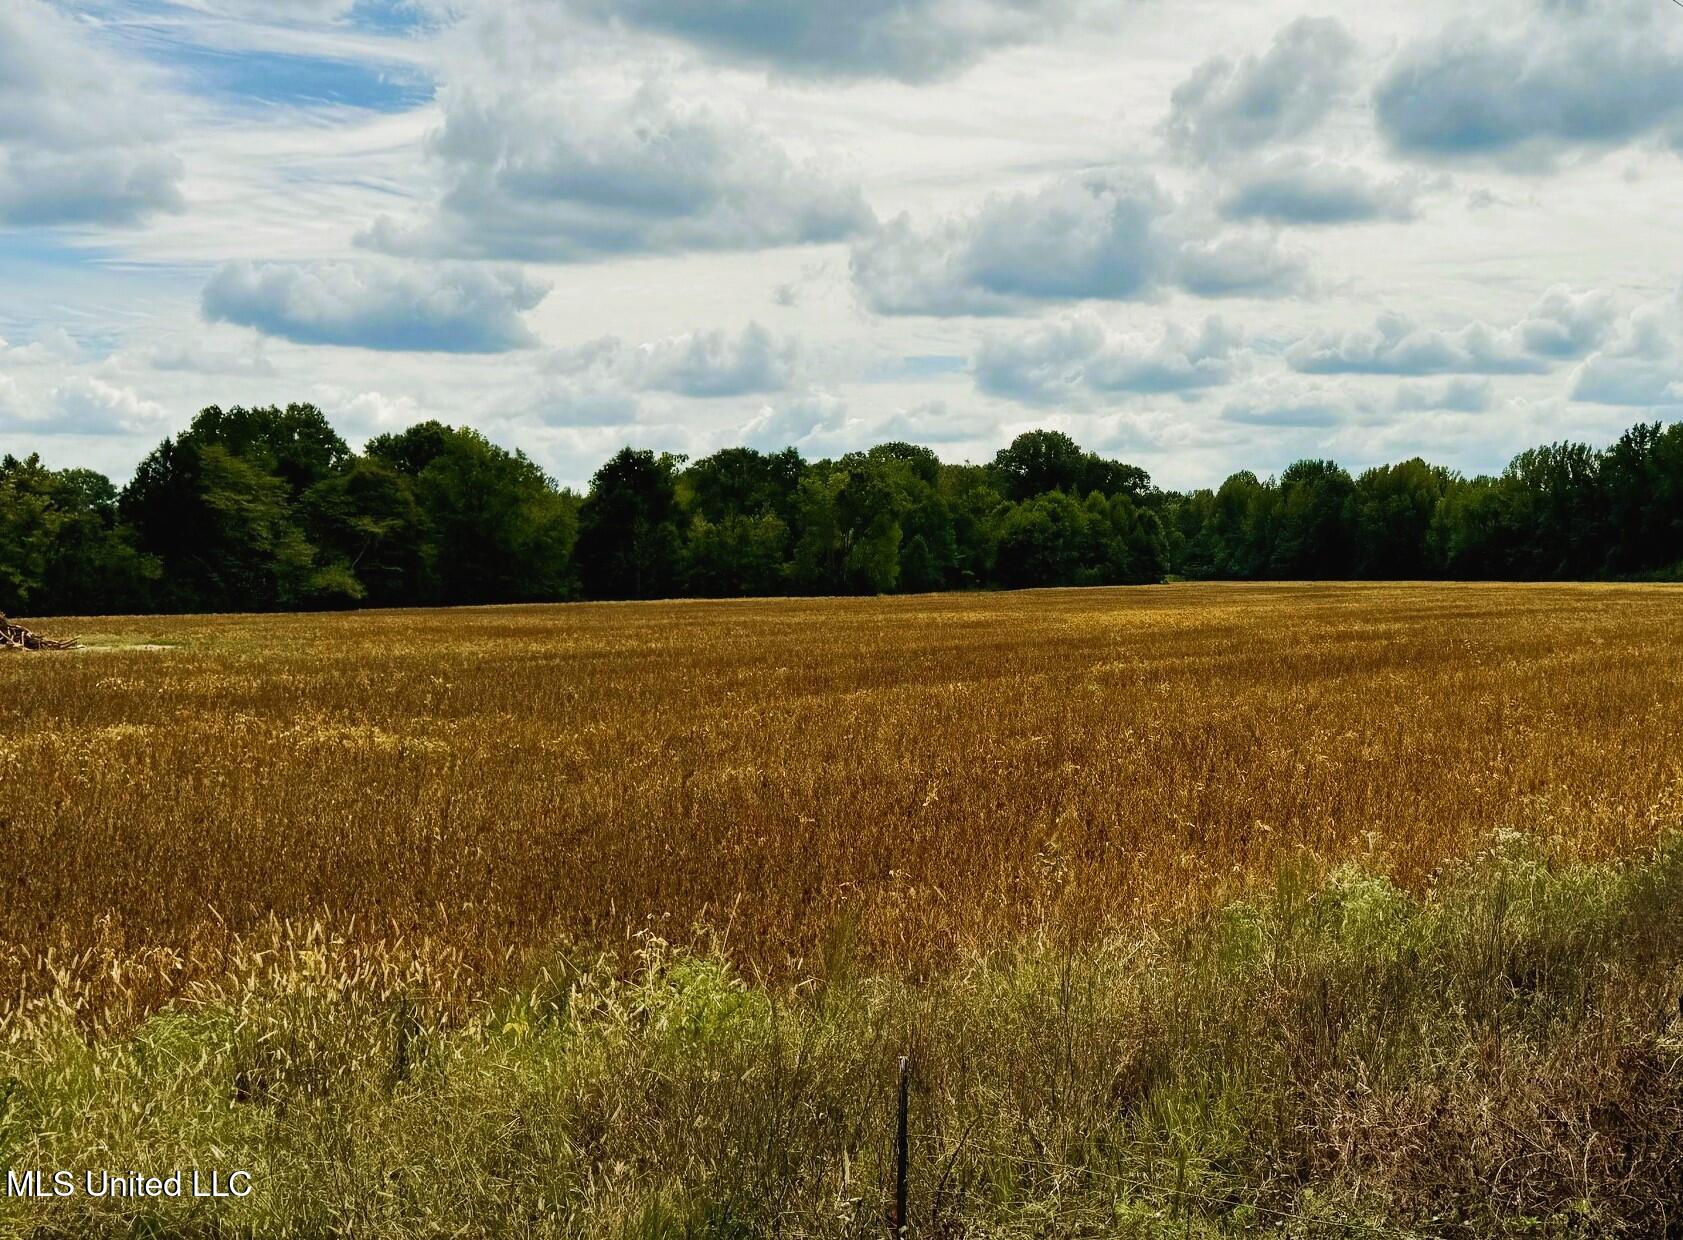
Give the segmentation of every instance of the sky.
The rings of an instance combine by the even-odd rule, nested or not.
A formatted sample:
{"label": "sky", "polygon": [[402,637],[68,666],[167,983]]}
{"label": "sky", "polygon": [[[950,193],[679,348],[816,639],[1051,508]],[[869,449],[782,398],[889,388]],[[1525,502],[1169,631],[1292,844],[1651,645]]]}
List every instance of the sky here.
{"label": "sky", "polygon": [[1635,422],[1683,418],[1683,10],[1674,0],[1508,0],[1330,8],[1282,0],[531,0],[5,0],[0,6],[0,450],[126,477],[142,456],[206,405],[316,403],[352,445],[429,417],[474,426],[576,487],[623,444],[699,456],[736,443],[826,457],[894,438],[930,445],[945,459],[984,461],[1023,429],[1056,427],[1089,448],[1145,466],[1164,487],[1212,486],[1240,468],[1265,476],[1302,457],[1332,457],[1355,469],[1416,455],[1472,473],[1497,471],[1522,448],[1567,437],[1604,443]]}

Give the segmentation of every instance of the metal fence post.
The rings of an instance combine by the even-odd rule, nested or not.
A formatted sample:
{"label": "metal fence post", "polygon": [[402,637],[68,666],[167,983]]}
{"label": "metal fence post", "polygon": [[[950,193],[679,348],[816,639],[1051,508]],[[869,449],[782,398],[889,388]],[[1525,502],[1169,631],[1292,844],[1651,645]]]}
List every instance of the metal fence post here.
{"label": "metal fence post", "polygon": [[895,1203],[893,1221],[895,1239],[900,1240],[907,1235],[909,1136],[909,1088],[911,1067],[909,1056],[902,1056],[899,1061],[896,1155]]}

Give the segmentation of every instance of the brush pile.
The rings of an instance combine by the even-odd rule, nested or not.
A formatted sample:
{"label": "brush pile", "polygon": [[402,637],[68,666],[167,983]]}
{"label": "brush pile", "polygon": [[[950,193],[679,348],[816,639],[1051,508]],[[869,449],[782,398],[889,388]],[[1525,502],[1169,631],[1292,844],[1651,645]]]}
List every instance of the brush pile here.
{"label": "brush pile", "polygon": [[28,629],[9,621],[4,614],[0,612],[0,650],[18,649],[25,650],[69,650],[77,648],[78,644],[74,639],[50,639],[38,635]]}

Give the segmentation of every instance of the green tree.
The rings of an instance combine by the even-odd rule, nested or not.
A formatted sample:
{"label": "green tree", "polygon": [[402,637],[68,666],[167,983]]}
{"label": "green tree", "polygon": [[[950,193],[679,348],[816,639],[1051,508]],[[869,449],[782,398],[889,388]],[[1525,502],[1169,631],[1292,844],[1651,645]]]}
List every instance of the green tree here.
{"label": "green tree", "polygon": [[1456,479],[1446,468],[1434,467],[1417,457],[1397,464],[1368,469],[1357,479],[1348,503],[1347,518],[1350,529],[1354,575],[1371,579],[1420,579],[1438,571],[1431,554],[1430,535],[1435,513]]}
{"label": "green tree", "polygon": [[[571,554],[581,534],[579,505],[523,453],[505,451],[471,428],[452,428],[433,421],[369,442],[366,451],[372,460],[408,478],[427,533],[418,558],[429,567],[434,601],[454,604],[551,601],[570,597],[576,592]],[[400,518],[393,533],[402,534],[401,518],[407,514],[400,497],[388,494],[374,513],[377,519]],[[369,499],[377,498],[379,485],[369,479]]]}
{"label": "green tree", "polygon": [[1353,547],[1345,511],[1354,489],[1350,475],[1333,461],[1304,459],[1288,467],[1279,477],[1277,512],[1268,564],[1268,575],[1279,578],[1343,579],[1351,574]]}
{"label": "green tree", "polygon": [[717,523],[732,515],[755,517],[770,511],[787,525],[793,518],[795,494],[807,466],[794,447],[770,455],[747,447],[726,448],[689,465],[679,477],[679,496],[686,509]]}
{"label": "green tree", "polygon": [[1219,578],[1215,515],[1215,491],[1205,488],[1170,496],[1162,514],[1170,558],[1170,572],[1182,576],[1197,579]]}
{"label": "green tree", "polygon": [[900,587],[903,568],[901,554],[906,542],[906,522],[922,522],[927,562],[915,566],[921,575],[945,575],[936,552],[950,547],[950,520],[942,537],[942,517],[934,488],[927,481],[930,458],[913,457],[900,450],[905,445],[886,445],[887,451],[848,454],[837,461],[821,461],[807,472],[797,496],[797,536],[791,575],[796,587],[813,593],[888,593]]}
{"label": "green tree", "polygon": [[1055,491],[1069,494],[1079,489],[1086,466],[1085,452],[1067,435],[1058,431],[1036,430],[1018,435],[1009,446],[999,451],[993,460],[993,469],[1005,498],[1018,503]]}
{"label": "green tree", "polygon": [[138,609],[146,605],[148,587],[159,571],[156,561],[137,552],[130,532],[116,521],[116,490],[105,477],[87,469],[49,470],[34,456],[22,460],[9,455],[0,459],[0,611],[13,613],[64,614]]}
{"label": "green tree", "polygon": [[1439,573],[1462,580],[1507,579],[1513,576],[1517,533],[1510,517],[1511,487],[1497,479],[1482,476],[1452,485],[1437,505],[1428,534],[1428,558]]}
{"label": "green tree", "polygon": [[940,483],[946,468],[930,449],[902,442],[892,442],[874,447],[865,454],[867,467],[878,472],[887,482],[895,520],[901,531],[896,588],[908,592],[933,592],[957,583],[958,549],[954,518]]}
{"label": "green tree", "polygon": [[52,553],[63,520],[51,500],[46,471],[35,455],[22,462],[10,455],[0,461],[0,612],[20,613],[44,595]]}
{"label": "green tree", "polygon": [[1045,587],[1075,584],[1085,559],[1089,554],[1087,516],[1081,504],[1059,490],[1019,502],[1006,512],[1001,523],[995,570],[1001,584],[1011,588]]}
{"label": "green tree", "polygon": [[1088,550],[1082,576],[1082,584],[1109,585],[1148,584],[1162,582],[1169,569],[1168,542],[1161,519],[1156,513],[1138,503],[1124,491],[1107,497],[1095,490],[1083,506]]}
{"label": "green tree", "polygon": [[814,594],[839,593],[843,590],[844,568],[851,546],[852,532],[844,524],[840,497],[849,480],[848,475],[826,460],[809,470],[797,489],[795,504],[798,534],[795,542],[791,567],[791,582],[797,589]]}
{"label": "green tree", "polygon": [[944,465],[937,486],[949,519],[953,542],[953,553],[949,579],[951,586],[974,587],[993,581],[1000,521],[1006,506],[990,468],[973,465]]}
{"label": "green tree", "polygon": [[[845,482],[836,497],[847,551],[843,566],[843,588],[850,593],[879,594],[898,590],[902,573],[901,554],[908,524],[918,519],[920,505],[933,500],[932,478],[939,475],[939,462],[930,451],[901,443],[890,443],[862,453],[849,453],[838,463]],[[939,541],[940,512],[926,512],[930,533]]]}
{"label": "green tree", "polygon": [[898,587],[901,569],[900,555],[903,533],[900,524],[887,513],[877,513],[852,541],[845,564],[845,580],[850,593],[879,594],[892,592]]}
{"label": "green tree", "polygon": [[1599,470],[1605,508],[1606,531],[1604,569],[1611,575],[1659,571],[1683,574],[1683,423],[1651,423],[1634,426],[1602,454]]}
{"label": "green tree", "polygon": [[700,514],[694,517],[685,544],[685,581],[688,594],[704,597],[738,597],[771,595],[784,589],[786,578],[784,558],[788,540],[787,526],[774,512],[766,511],[757,516],[728,513],[715,522]]}
{"label": "green tree", "polygon": [[1586,444],[1560,443],[1530,449],[1519,454],[1505,471],[1503,481],[1508,500],[1507,517],[1516,535],[1510,569],[1512,576],[1529,579],[1583,578],[1597,575],[1604,568],[1606,543],[1604,506],[1601,488],[1599,455]]}
{"label": "green tree", "polygon": [[1060,431],[1036,430],[1021,434],[995,456],[992,467],[1004,497],[1017,502],[1054,491],[1080,496],[1096,490],[1106,495],[1123,491],[1139,498],[1150,490],[1149,475],[1139,467],[1108,460],[1083,450],[1072,438]]}
{"label": "green tree", "polygon": [[579,515],[578,568],[588,598],[656,598],[674,595],[680,582],[681,552],[675,479],[678,458],[626,447],[596,472]]}
{"label": "green tree", "polygon": [[1254,473],[1247,470],[1232,474],[1214,494],[1207,529],[1207,536],[1214,577],[1230,579],[1257,579],[1267,575],[1272,559],[1278,508],[1278,493],[1275,487],[1261,482]]}
{"label": "green tree", "polygon": [[428,422],[374,440],[354,456],[312,405],[206,408],[144,460],[121,494],[91,470],[47,470],[37,458],[0,460],[0,609],[65,612],[159,607],[186,610],[529,601],[575,597],[582,579],[593,597],[921,591],[958,587],[1144,583],[1164,578],[1375,577],[1551,578],[1683,574],[1683,424],[1638,424],[1605,449],[1564,442],[1522,451],[1499,476],[1466,479],[1416,458],[1351,476],[1331,461],[1300,461],[1267,482],[1241,470],[1216,489],[1166,495],[1139,468],[1089,454],[1060,431],[1022,434],[986,465],[947,465],[922,446],[896,441],[808,466],[797,453],[726,449],[684,468],[682,459],[627,449],[601,467],[585,499],[557,487],[536,464],[469,429]]}
{"label": "green tree", "polygon": [[226,410],[214,405],[202,409],[181,439],[202,446],[216,446],[283,479],[292,499],[347,465],[353,454],[318,408],[310,404],[293,403],[286,406],[236,407]]}
{"label": "green tree", "polygon": [[396,606],[427,602],[439,597],[437,574],[438,547],[429,539],[427,520],[415,496],[415,481],[376,457],[357,457],[347,466],[323,478],[305,492],[300,502],[304,529],[324,561],[335,565],[359,583],[361,601],[373,606]]}
{"label": "green tree", "polygon": [[179,437],[167,439],[144,459],[118,501],[120,519],[134,528],[141,549],[161,561],[163,571],[155,593],[161,606],[182,610],[253,610],[334,604],[361,598],[361,586],[337,564],[320,561],[300,527],[294,507],[296,483],[306,481],[317,464],[327,471],[342,459],[343,445],[311,406],[225,411],[213,406],[203,411]]}

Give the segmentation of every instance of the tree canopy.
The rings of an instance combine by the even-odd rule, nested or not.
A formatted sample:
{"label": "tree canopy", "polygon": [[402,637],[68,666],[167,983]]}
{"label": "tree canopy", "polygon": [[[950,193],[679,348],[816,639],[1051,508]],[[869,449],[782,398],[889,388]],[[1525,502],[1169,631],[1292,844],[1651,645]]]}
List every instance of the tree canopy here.
{"label": "tree canopy", "polygon": [[561,487],[527,456],[501,448],[476,430],[427,421],[352,450],[313,405],[207,408],[144,459],[122,490],[89,469],[50,469],[36,457],[0,459],[0,611],[31,615],[154,610],[242,610],[736,595],[872,593],[1160,582],[1171,577],[1226,579],[1683,577],[1683,424],[1638,424],[1605,449],[1568,441],[1525,450],[1498,476],[1466,477],[1416,458],[1352,474],[1331,460],[1301,460],[1268,479],[1243,470],[1213,489],[1160,491],[1141,467],[1086,451],[1063,431],[1027,431],[982,465],[944,462],[926,447],[895,441],[827,460],[733,446],[696,460],[625,447],[599,468],[584,495]]}

